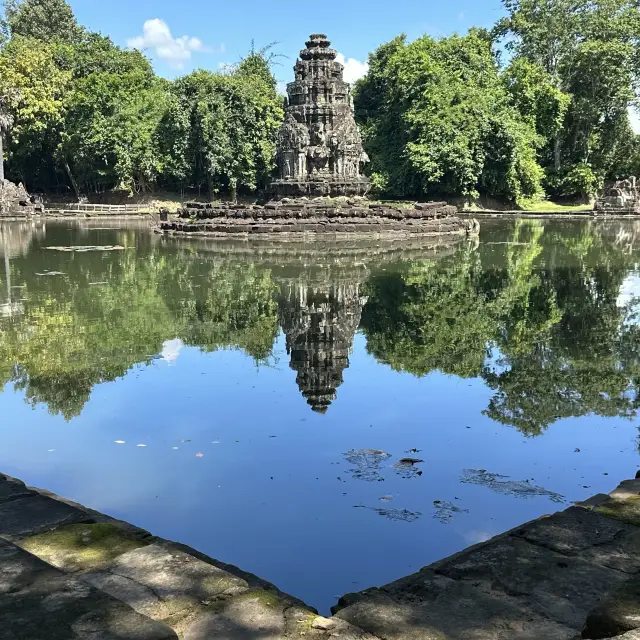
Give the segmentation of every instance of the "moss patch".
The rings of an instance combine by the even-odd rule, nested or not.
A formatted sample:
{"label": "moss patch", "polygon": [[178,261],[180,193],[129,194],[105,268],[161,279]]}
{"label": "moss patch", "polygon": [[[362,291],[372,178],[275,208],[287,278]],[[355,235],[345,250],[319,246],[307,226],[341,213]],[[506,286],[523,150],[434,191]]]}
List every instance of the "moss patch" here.
{"label": "moss patch", "polygon": [[119,555],[148,545],[124,530],[112,524],[73,524],[45,533],[29,537],[19,543],[22,548],[40,558],[64,571],[70,572],[103,569]]}
{"label": "moss patch", "polygon": [[593,510],[604,516],[629,523],[640,527],[640,496],[632,496],[623,500],[615,499],[608,500]]}
{"label": "moss patch", "polygon": [[249,599],[258,600],[262,605],[270,607],[279,607],[283,608],[286,606],[286,602],[275,594],[269,591],[258,589],[251,590],[233,597],[234,601],[244,600]]}

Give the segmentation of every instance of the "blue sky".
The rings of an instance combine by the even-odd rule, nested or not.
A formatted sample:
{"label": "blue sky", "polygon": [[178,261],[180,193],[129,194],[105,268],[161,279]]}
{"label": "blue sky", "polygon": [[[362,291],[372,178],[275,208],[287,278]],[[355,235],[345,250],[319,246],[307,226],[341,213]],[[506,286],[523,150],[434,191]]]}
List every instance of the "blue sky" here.
{"label": "blue sky", "polygon": [[436,36],[465,31],[473,25],[491,27],[502,14],[501,0],[360,0],[330,3],[306,0],[241,0],[222,2],[218,0],[100,0],[69,0],[80,23],[89,28],[110,36],[118,45],[125,46],[132,41],[145,48],[159,74],[172,78],[197,68],[218,69],[222,64],[235,62],[248,51],[253,39],[258,47],[277,41],[276,51],[288,57],[281,60],[282,66],[275,71],[281,82],[292,80],[292,66],[309,32],[326,32],[336,48],[346,58],[348,79],[353,80],[361,73],[368,54],[379,45],[404,32],[411,40],[425,33]]}

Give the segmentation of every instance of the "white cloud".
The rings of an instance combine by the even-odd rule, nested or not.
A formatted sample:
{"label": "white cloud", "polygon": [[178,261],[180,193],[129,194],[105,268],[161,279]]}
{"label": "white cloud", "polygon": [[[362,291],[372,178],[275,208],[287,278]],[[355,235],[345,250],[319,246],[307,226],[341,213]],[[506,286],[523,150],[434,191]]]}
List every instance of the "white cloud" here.
{"label": "white cloud", "polygon": [[141,50],[148,49],[153,49],[156,55],[171,67],[177,69],[183,68],[185,63],[191,59],[193,52],[199,52],[210,51],[198,37],[185,36],[174,38],[168,25],[162,20],[157,17],[146,21],[143,26],[143,34],[131,39],[127,43],[129,47]]}
{"label": "white cloud", "polygon": [[346,59],[343,53],[338,53],[336,60],[344,66],[344,77],[345,81],[352,84],[367,74],[369,69],[368,63],[359,61],[353,58]]}

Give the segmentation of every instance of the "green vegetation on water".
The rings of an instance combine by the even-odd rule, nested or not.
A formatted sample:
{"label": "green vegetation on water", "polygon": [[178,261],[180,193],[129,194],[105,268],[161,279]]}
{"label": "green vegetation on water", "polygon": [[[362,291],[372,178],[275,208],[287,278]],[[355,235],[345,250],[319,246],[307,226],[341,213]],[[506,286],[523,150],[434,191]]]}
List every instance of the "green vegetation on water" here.
{"label": "green vegetation on water", "polygon": [[[640,143],[630,126],[628,107],[635,104],[640,70],[640,17],[636,0],[503,0],[505,15],[491,31],[474,27],[466,34],[434,39],[426,35],[410,43],[401,35],[369,54],[370,72],[354,87],[356,113],[371,160],[370,172],[376,195],[383,198],[486,197],[519,205],[540,201],[544,194],[553,199],[588,200],[607,180],[640,174]],[[147,58],[138,51],[121,50],[108,38],[79,27],[67,0],[5,0],[0,41],[0,90],[7,122],[14,121],[7,139],[7,178],[24,183],[31,191],[89,195],[115,189],[135,194],[158,189],[178,191],[194,189],[210,194],[252,193],[266,185],[274,173],[275,136],[284,113],[271,66],[274,55],[269,48],[253,50],[233,68],[220,74],[201,70],[170,82],[156,76]]]}

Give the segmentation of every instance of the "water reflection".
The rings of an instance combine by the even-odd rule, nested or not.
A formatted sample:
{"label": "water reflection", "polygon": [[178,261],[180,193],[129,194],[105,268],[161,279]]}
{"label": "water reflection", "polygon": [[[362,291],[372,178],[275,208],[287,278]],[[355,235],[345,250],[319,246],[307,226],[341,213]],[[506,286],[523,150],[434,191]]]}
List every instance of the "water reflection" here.
{"label": "water reflection", "polygon": [[[638,226],[635,222],[485,221],[479,243],[454,245],[423,240],[281,242],[187,241],[151,235],[147,227],[97,222],[55,224],[3,234],[0,303],[21,304],[21,311],[0,316],[0,469],[256,573],[326,612],[339,594],[391,581],[471,544],[612,486],[636,472],[638,388],[640,381]],[[123,246],[121,251],[76,253],[45,250],[45,246]],[[313,553],[314,581],[299,570]]]}
{"label": "water reflection", "polygon": [[[192,243],[157,238],[130,228],[114,229],[110,241],[126,247],[122,252],[71,255],[41,250],[45,245],[86,243],[86,226],[46,229],[29,225],[0,227],[0,252],[5,258],[5,301],[1,312],[0,384],[14,383],[32,404],[46,403],[50,411],[70,419],[81,413],[95,385],[121,377],[138,364],[150,363],[157,356],[176,359],[183,344],[204,350],[241,349],[260,363],[269,363],[280,329],[286,337],[286,348],[299,390],[314,412],[326,413],[341,387],[358,329],[366,338],[367,350],[380,362],[420,377],[436,370],[463,378],[480,378],[494,392],[484,412],[494,420],[535,436],[559,418],[595,413],[604,416],[634,417],[638,407],[640,336],[635,318],[637,285],[634,274],[640,226],[636,223],[545,223],[520,220],[513,225],[485,223],[481,247],[464,243],[454,246],[426,240],[272,245],[265,243],[213,242]],[[51,272],[60,274],[57,278],[41,276]]]}

